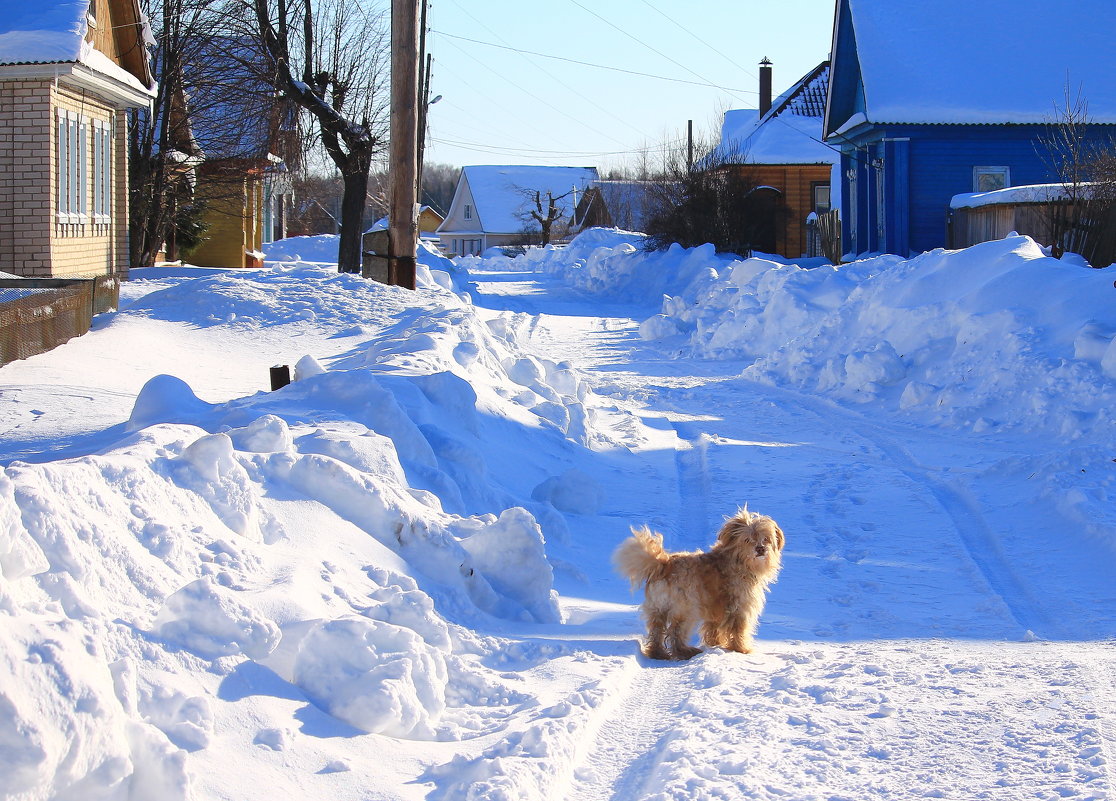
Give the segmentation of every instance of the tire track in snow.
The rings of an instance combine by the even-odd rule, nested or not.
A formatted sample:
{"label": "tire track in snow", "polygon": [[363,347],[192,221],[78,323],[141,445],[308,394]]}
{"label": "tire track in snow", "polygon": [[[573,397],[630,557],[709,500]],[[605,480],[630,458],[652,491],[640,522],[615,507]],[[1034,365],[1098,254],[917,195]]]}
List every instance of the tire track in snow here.
{"label": "tire track in snow", "polygon": [[1110,797],[1116,797],[1116,769],[1113,765],[1113,759],[1116,755],[1116,715],[1113,711],[1116,707],[1116,664],[1111,660],[1102,659],[1095,651],[1094,646],[1090,646],[1087,654],[1081,656],[1076,649],[1069,652],[1080,661],[1083,670],[1093,688],[1092,697],[1090,702],[1095,716],[1097,735],[1100,745],[1099,757],[1103,762],[1103,771],[1107,781]]}
{"label": "tire track in snow", "polygon": [[1020,627],[1044,638],[1059,637],[1064,633],[1059,623],[1045,612],[1045,605],[1030,592],[1014,573],[996,535],[988,525],[975,499],[964,489],[934,476],[931,469],[921,466],[915,458],[880,426],[872,423],[859,414],[819,399],[814,399],[788,391],[769,388],[773,394],[780,395],[822,420],[843,420],[850,432],[872,444],[905,476],[914,483],[925,488],[950,519],[963,547],[991,589],[1000,598],[1010,615]]}
{"label": "tire track in snow", "polygon": [[1044,611],[1045,607],[1015,575],[994,533],[985,520],[975,499],[965,490],[931,475],[929,470],[919,465],[906,449],[883,436],[869,426],[864,425],[856,432],[871,442],[910,480],[926,488],[938,504],[950,518],[964,548],[991,588],[1000,598],[1015,621],[1024,629],[1046,638],[1063,635],[1061,627]]}
{"label": "tire track in snow", "polygon": [[670,741],[673,728],[674,713],[682,701],[680,674],[678,666],[645,667],[636,662],[632,679],[625,692],[612,703],[604,705],[598,713],[601,724],[594,734],[583,743],[573,769],[569,789],[556,794],[553,801],[628,801],[638,798],[664,746]]}
{"label": "tire track in snow", "polygon": [[710,535],[710,499],[712,491],[708,460],[709,435],[703,432],[694,436],[688,425],[675,422],[673,424],[680,441],[676,447],[675,460],[679,490],[679,511],[678,530],[687,548],[704,547]]}

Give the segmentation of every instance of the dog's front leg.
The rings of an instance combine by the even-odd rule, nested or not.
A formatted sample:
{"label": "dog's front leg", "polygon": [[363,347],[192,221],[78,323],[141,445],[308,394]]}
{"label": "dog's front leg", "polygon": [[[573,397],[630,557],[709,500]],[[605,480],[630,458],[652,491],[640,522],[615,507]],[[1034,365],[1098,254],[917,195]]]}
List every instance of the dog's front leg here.
{"label": "dog's front leg", "polygon": [[731,611],[726,617],[724,625],[724,647],[731,651],[748,654],[754,650],[753,636],[756,623],[754,616]]}

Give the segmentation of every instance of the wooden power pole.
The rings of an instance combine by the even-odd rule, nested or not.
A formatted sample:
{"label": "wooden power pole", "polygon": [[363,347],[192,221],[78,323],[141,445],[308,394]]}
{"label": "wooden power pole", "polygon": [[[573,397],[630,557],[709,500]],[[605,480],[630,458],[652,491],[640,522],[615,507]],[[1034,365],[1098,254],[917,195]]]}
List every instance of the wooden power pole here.
{"label": "wooden power pole", "polygon": [[418,228],[416,202],[418,135],[419,0],[391,0],[391,88],[389,166],[391,185],[389,215],[388,283],[415,290]]}

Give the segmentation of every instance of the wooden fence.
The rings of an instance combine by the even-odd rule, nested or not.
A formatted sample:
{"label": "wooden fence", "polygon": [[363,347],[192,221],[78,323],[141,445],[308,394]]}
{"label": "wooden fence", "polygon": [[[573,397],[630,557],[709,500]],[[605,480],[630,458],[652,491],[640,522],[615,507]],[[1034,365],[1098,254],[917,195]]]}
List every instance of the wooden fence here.
{"label": "wooden fence", "polygon": [[825,213],[812,215],[807,222],[807,243],[806,256],[815,257],[823,256],[833,264],[837,265],[841,263],[841,225],[839,211],[835,209]]}
{"label": "wooden fence", "polygon": [[1007,202],[952,209],[948,225],[948,248],[959,249],[983,242],[1002,238],[1013,232],[1029,236],[1042,245],[1054,247],[1055,256],[1067,251],[1082,254],[1093,267],[1105,267],[1116,261],[1116,203],[1086,199],[1073,202],[1063,199],[1054,199],[1041,202]]}

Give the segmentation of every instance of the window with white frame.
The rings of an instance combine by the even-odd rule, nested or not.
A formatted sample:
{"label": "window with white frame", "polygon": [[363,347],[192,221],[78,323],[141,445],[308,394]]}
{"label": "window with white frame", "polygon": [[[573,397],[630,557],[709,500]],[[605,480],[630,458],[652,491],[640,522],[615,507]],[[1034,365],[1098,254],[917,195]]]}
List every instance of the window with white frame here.
{"label": "window with white frame", "polygon": [[472,205],[468,204],[464,204],[463,215],[465,220],[471,220],[473,217],[473,210]]}
{"label": "window with white frame", "polygon": [[87,222],[88,209],[90,161],[89,128],[88,121],[79,114],[61,108],[58,112],[57,161],[58,176],[57,189],[57,207],[59,223],[75,224]]}
{"label": "window with white frame", "polygon": [[92,209],[93,221],[98,224],[106,224],[110,221],[112,205],[112,122],[95,120],[92,124],[93,152],[92,166],[93,178],[93,205]]}
{"label": "window with white frame", "polygon": [[973,192],[980,193],[998,190],[1010,186],[1010,169],[1006,166],[978,166],[973,168]]}
{"label": "window with white frame", "polygon": [[59,109],[57,115],[57,217],[59,223],[67,225],[93,224],[106,225],[110,222],[112,211],[112,177],[114,120],[96,120],[65,109]]}

